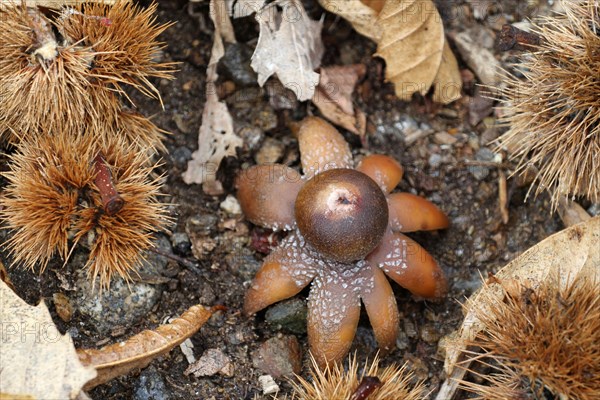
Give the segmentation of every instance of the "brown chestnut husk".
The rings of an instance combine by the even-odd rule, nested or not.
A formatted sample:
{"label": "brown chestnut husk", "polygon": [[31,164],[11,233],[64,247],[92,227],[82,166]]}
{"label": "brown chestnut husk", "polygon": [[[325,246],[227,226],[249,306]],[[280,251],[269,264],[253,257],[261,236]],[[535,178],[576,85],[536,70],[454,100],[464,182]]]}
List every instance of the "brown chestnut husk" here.
{"label": "brown chestnut husk", "polygon": [[331,169],[317,175],[308,181],[299,192],[295,204],[295,216],[298,227],[305,240],[325,256],[336,261],[347,263],[364,258],[380,243],[387,226],[389,213],[385,195],[374,180],[363,173],[352,169]]}

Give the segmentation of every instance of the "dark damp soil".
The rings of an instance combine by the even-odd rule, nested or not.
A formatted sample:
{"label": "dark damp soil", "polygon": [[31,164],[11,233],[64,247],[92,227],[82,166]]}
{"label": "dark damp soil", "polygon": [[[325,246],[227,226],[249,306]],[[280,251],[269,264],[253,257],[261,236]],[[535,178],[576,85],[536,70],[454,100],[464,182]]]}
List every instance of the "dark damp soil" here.
{"label": "dark damp soil", "polygon": [[[90,318],[75,307],[73,319],[67,323],[58,318],[52,298],[54,293],[63,293],[73,300],[77,295],[77,267],[71,264],[63,269],[61,260],[52,263],[42,275],[16,268],[8,271],[18,293],[32,305],[44,298],[59,328],[72,334],[76,347],[94,347],[118,341],[175,317],[194,304],[224,305],[227,310],[216,313],[191,339],[197,359],[208,349],[219,349],[229,357],[234,367],[232,376],[216,375],[198,378],[183,373],[189,364],[179,347],[151,363],[149,368],[106,383],[88,393],[92,399],[252,399],[263,394],[257,377],[265,373],[253,366],[252,353],[266,340],[291,331],[267,323],[264,311],[249,319],[240,313],[245,289],[265,256],[250,246],[250,237],[256,228],[221,204],[234,191],[233,180],[241,166],[255,164],[255,156],[265,146],[273,146],[292,167],[298,164],[298,146],[286,125],[309,114],[320,115],[313,105],[299,102],[292,110],[273,109],[266,91],[247,81],[248,66],[231,55],[230,66],[221,70],[219,89],[226,97],[236,128],[251,127],[244,147],[238,150],[238,157],[224,160],[217,174],[225,189],[221,195],[208,195],[197,185],[186,185],[180,177],[197,145],[197,137],[205,96],[205,71],[210,56],[213,29],[208,16],[208,2],[194,3],[189,9],[186,1],[160,1],[158,21],[177,21],[161,38],[167,43],[163,58],[181,63],[173,81],[155,81],[163,97],[164,111],[158,102],[133,94],[138,109],[170,133],[165,139],[167,151],[157,172],[167,175],[163,189],[174,220],[170,233],[161,235],[167,249],[198,263],[194,270],[172,261],[161,260],[162,268],[141,277],[154,291],[153,303],[144,314],[132,314],[114,327]],[[435,392],[443,380],[443,353],[439,345],[441,339],[458,327],[462,319],[460,303],[480,285],[480,276],[487,276],[548,235],[562,228],[561,222],[551,214],[547,195],[525,201],[528,187],[508,178],[509,220],[503,224],[499,206],[499,172],[510,174],[512,165],[491,166],[489,141],[501,134],[501,128],[494,127],[494,110],[479,96],[478,80],[456,52],[465,80],[464,98],[448,106],[433,105],[428,98],[415,98],[410,104],[396,99],[392,86],[384,82],[383,62],[371,57],[376,45],[355,33],[345,21],[325,12],[323,39],[327,48],[322,65],[361,63],[368,68],[354,95],[355,105],[367,114],[367,136],[364,144],[352,133],[344,132],[355,154],[384,153],[395,157],[405,167],[405,177],[398,189],[422,195],[440,206],[450,216],[451,226],[446,231],[410,235],[435,257],[450,280],[449,297],[440,303],[416,302],[407,291],[393,284],[402,319],[397,349],[382,360],[382,364],[404,363]],[[491,2],[488,17],[477,21],[471,4],[483,2],[456,1],[450,6],[440,4],[448,34],[469,30],[480,36],[494,38],[503,22],[515,22],[548,10],[545,3],[527,8],[518,1]],[[367,317],[363,314],[353,348],[361,359],[375,354],[377,348]],[[257,27],[250,17],[236,23],[236,34],[245,55],[256,43]],[[301,344],[304,377],[308,371],[308,349],[306,333],[293,333]],[[312,18],[319,18],[324,12],[315,0],[303,1]],[[505,64],[511,55],[497,53],[489,41],[480,42]],[[277,379],[282,394],[291,393],[286,379]],[[5,250],[1,255],[6,266],[11,263]],[[2,242],[11,233],[2,231]],[[2,157],[2,169],[6,170],[6,159]],[[306,290],[297,297],[306,299]]]}

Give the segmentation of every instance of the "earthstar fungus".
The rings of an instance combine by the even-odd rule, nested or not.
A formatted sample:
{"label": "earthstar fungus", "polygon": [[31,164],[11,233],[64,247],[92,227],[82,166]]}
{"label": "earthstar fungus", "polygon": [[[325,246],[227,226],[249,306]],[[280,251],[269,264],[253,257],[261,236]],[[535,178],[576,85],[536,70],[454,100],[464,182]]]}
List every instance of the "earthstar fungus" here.
{"label": "earthstar fungus", "polygon": [[449,220],[436,206],[421,197],[405,193],[389,194],[401,180],[403,171],[399,163],[385,155],[366,156],[355,170],[350,149],[343,137],[335,128],[320,118],[308,117],[301,124],[297,133],[304,175],[281,164],[252,166],[238,177],[238,199],[248,220],[263,227],[291,232],[271,254],[267,256],[246,294],[244,312],[250,315],[276,302],[294,296],[312,282],[308,303],[308,334],[311,351],[319,365],[340,361],[349,351],[358,324],[361,300],[364,304],[380,348],[385,351],[391,350],[395,344],[399,322],[399,314],[395,298],[387,276],[420,298],[441,298],[447,291],[446,277],[433,258],[421,247],[401,232],[442,229],[448,226]]}

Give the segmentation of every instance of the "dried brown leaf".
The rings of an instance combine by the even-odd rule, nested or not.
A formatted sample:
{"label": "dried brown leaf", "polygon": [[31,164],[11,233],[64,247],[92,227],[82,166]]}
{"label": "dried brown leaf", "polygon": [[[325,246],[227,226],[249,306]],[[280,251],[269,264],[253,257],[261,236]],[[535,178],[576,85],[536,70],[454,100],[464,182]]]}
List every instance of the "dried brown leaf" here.
{"label": "dried brown leaf", "polygon": [[171,349],[180,344],[199,330],[202,325],[209,319],[213,311],[200,305],[196,305],[191,307],[178,318],[174,320],[169,324],[159,326],[156,330],[145,330],[125,341],[104,347],[100,349],[78,349],[77,354],[82,364],[96,368],[97,377],[86,384],[85,389],[89,389],[106,382],[118,376],[124,375],[134,369],[146,367],[154,358],[168,353]]}
{"label": "dried brown leaf", "polygon": [[371,7],[360,0],[346,0],[342,1],[336,0],[318,0],[323,8],[332,13],[340,16],[350,22],[356,31],[376,42],[379,41],[382,35],[382,29],[377,22],[379,11]]}
{"label": "dried brown leaf", "polygon": [[365,135],[366,127],[366,115],[360,110],[354,110],[352,100],[352,96],[356,83],[364,76],[366,69],[364,65],[360,64],[354,65],[325,67],[320,69],[321,76],[320,81],[312,101],[326,118],[332,122],[362,137]]}
{"label": "dried brown leaf", "polygon": [[[267,6],[257,14],[256,18],[259,23],[260,31],[258,42],[252,58],[251,66],[258,73],[258,84],[262,87],[269,77],[275,74],[286,88],[292,90],[300,101],[305,101],[311,99],[319,82],[319,74],[313,71],[319,67],[324,50],[320,35],[322,27],[322,21],[314,21],[309,18],[300,0],[277,0]],[[283,8],[282,12],[277,10],[278,6]]]}
{"label": "dried brown leaf", "polygon": [[0,346],[0,391],[5,398],[34,398],[73,399],[78,395],[85,383],[97,376],[93,369],[82,365],[77,357],[71,338],[68,334],[61,335],[53,322],[46,305],[42,302],[37,306],[30,306],[17,296],[4,282],[0,281],[0,321],[2,321],[2,346]]}
{"label": "dried brown leaf", "polygon": [[433,83],[434,87],[433,100],[438,103],[444,104],[448,104],[460,98],[461,97],[462,79],[458,66],[458,64],[447,41],[445,41],[443,50],[441,63],[437,74]]}
{"label": "dried brown leaf", "polygon": [[443,26],[440,17],[431,1],[407,0],[409,1],[387,1],[379,15],[378,23],[382,26],[383,34],[379,43],[376,55],[386,60],[386,79],[394,83],[397,97],[409,101],[413,93],[418,92],[424,95],[432,85],[440,65],[445,41]]}
{"label": "dried brown leaf", "polygon": [[395,85],[396,96],[404,100],[410,100],[414,93],[426,94],[434,85],[434,101],[446,104],[459,98],[462,87],[462,81],[455,57],[445,39],[442,20],[432,0],[353,0],[349,1],[319,0],[324,8],[348,20],[358,32],[375,41],[379,45],[375,55],[384,59],[386,63],[386,79]]}
{"label": "dried brown leaf", "polygon": [[478,316],[484,314],[492,314],[489,310],[491,301],[502,301],[505,292],[499,282],[504,281],[517,281],[524,285],[534,288],[551,279],[560,278],[555,284],[561,290],[571,285],[574,280],[581,276],[585,276],[591,280],[600,280],[600,216],[586,222],[570,227],[547,238],[526,251],[520,256],[505,266],[495,275],[496,281],[486,285],[471,296],[465,305],[466,316],[458,332],[458,338],[455,344],[449,347],[446,352],[445,369],[448,377],[437,396],[438,400],[450,400],[456,391],[458,383],[466,372],[466,367],[459,365],[461,358],[468,346],[483,329],[484,325]]}

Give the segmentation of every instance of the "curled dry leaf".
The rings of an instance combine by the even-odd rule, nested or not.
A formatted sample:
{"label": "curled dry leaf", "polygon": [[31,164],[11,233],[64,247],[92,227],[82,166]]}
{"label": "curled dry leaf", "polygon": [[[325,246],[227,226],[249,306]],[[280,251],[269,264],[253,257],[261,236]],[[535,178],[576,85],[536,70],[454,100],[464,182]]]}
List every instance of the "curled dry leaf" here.
{"label": "curled dry leaf", "polygon": [[433,100],[445,105],[459,98],[462,85],[462,81],[456,60],[446,41],[441,18],[432,0],[387,0],[383,3],[376,1],[355,1],[319,0],[324,8],[348,20],[358,32],[374,40],[378,45],[376,55],[384,59],[386,63],[386,79],[395,85],[396,95],[403,100],[409,100],[414,93],[426,94],[433,84],[434,88]]}
{"label": "curled dry leaf", "polygon": [[436,400],[447,400],[452,398],[457,389],[458,383],[465,375],[468,365],[459,365],[468,346],[483,329],[484,325],[477,315],[490,315],[490,302],[501,301],[505,293],[499,282],[506,281],[517,281],[528,287],[535,288],[542,283],[559,276],[560,280],[556,284],[561,291],[570,286],[575,279],[583,276],[596,281],[600,280],[600,217],[596,217],[583,223],[572,226],[545,239],[502,268],[495,276],[498,282],[490,282],[472,295],[465,304],[466,315],[457,335],[457,340],[446,349],[445,370],[448,378],[442,386]]}
{"label": "curled dry leaf", "polygon": [[[258,42],[252,58],[251,66],[258,73],[258,82],[261,87],[271,75],[276,74],[284,86],[294,92],[299,101],[304,101],[311,99],[319,82],[319,74],[313,71],[319,67],[324,50],[320,35],[322,27],[322,21],[314,21],[309,18],[300,0],[276,0],[257,13],[256,18],[259,23],[260,30]],[[284,9],[281,11],[276,10],[278,6]]]}
{"label": "curled dry leaf", "polygon": [[243,144],[242,139],[234,133],[233,121],[226,104],[220,101],[217,94],[216,83],[218,78],[217,69],[218,62],[224,56],[224,48],[223,39],[231,44],[236,42],[233,28],[226,9],[219,3],[211,0],[210,6],[211,10],[210,15],[215,27],[215,32],[211,56],[207,70],[207,78],[206,89],[207,97],[202,116],[202,121],[199,131],[198,142],[199,148],[192,154],[192,158],[188,163],[187,169],[182,176],[185,183],[210,184],[216,182],[216,173],[223,158],[236,155],[235,149]]}
{"label": "curled dry leaf", "polygon": [[362,64],[356,64],[354,65],[323,67],[320,71],[321,75],[319,83],[312,101],[326,118],[335,124],[340,126],[360,136],[364,136],[366,131],[366,115],[359,109],[355,110],[352,101],[352,95],[357,82],[363,77],[366,71],[366,67]]}
{"label": "curled dry leaf", "polygon": [[0,319],[2,326],[2,344],[0,348],[0,391],[5,398],[31,398],[74,399],[80,392],[84,384],[97,375],[94,369],[82,365],[77,356],[71,337],[67,334],[61,335],[53,322],[46,305],[42,302],[37,306],[30,306],[17,296],[4,282],[0,280]]}
{"label": "curled dry leaf", "polygon": [[100,349],[78,349],[77,354],[82,364],[96,368],[97,377],[86,384],[85,389],[89,389],[106,382],[118,376],[124,375],[134,369],[146,367],[153,359],[167,353],[197,332],[200,328],[212,315],[213,311],[200,305],[196,305],[191,307],[179,317],[168,324],[160,326],[155,330],[145,330],[125,341],[104,347]]}

